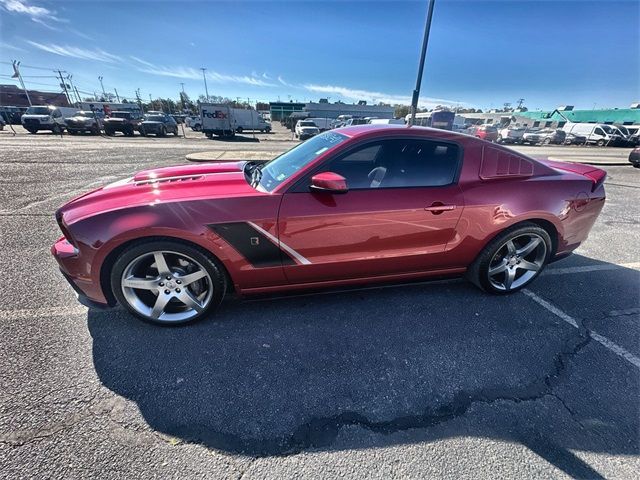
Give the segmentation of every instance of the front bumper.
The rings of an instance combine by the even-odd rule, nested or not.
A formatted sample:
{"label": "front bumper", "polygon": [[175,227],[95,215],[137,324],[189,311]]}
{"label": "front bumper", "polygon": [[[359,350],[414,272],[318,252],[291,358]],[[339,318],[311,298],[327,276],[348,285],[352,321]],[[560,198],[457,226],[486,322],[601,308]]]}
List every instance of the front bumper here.
{"label": "front bumper", "polygon": [[75,292],[78,297],[78,301],[83,305],[94,308],[108,308],[115,304],[108,301],[103,292],[99,280],[95,280],[86,270],[88,262],[84,259],[78,249],[71,244],[66,238],[62,237],[51,247],[51,252],[58,263],[61,272]]}

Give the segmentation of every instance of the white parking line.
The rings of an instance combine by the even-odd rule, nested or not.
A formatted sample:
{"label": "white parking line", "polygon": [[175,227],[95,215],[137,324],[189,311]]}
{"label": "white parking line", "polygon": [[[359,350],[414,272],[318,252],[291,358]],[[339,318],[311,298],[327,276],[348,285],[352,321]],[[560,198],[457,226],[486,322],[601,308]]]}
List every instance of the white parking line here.
{"label": "white parking line", "polygon": [[615,270],[621,268],[625,268],[637,270],[640,270],[640,262],[633,262],[635,263],[612,264],[590,265],[573,267],[557,268],[551,268],[547,269],[542,273],[545,275],[554,275],[578,273],[582,273],[596,271],[600,271]]}
{"label": "white parking line", "polygon": [[[591,338],[634,366],[640,370],[640,359],[620,346],[603,336],[594,331],[590,330],[587,332]],[[540,297],[533,292],[527,289],[523,289],[522,292],[537,303],[575,328],[579,328],[578,321],[549,302]]]}

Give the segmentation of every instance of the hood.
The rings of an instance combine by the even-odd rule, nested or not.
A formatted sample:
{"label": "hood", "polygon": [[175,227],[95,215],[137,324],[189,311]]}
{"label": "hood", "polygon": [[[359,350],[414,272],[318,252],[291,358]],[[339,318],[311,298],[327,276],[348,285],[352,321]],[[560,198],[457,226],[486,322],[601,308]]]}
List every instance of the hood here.
{"label": "hood", "polygon": [[161,125],[164,123],[160,121],[145,120],[140,123],[147,125]]}
{"label": "hood", "polygon": [[160,203],[192,201],[210,199],[248,196],[265,195],[251,187],[246,181],[242,170],[246,162],[236,162],[211,163],[168,167],[141,171],[129,178],[121,180],[85,194],[72,200],[59,209],[59,214],[63,215],[65,223],[69,225],[81,219],[115,210],[155,205]]}

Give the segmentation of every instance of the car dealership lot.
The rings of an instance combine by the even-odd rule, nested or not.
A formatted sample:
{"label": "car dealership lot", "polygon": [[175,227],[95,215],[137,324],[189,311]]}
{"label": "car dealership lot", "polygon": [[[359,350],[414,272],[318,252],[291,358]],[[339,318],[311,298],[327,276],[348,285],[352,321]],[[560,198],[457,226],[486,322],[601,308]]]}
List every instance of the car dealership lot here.
{"label": "car dealership lot", "polygon": [[[639,227],[640,171],[629,166],[607,166],[607,203],[587,242],[571,257],[552,265],[527,291],[506,297],[486,296],[462,280],[455,280],[226,301],[218,316],[186,328],[164,329],[143,324],[120,310],[91,312],[77,303],[47,249],[60,235],[52,213],[64,201],[95,186],[126,177],[134,170],[183,163],[185,154],[201,151],[220,152],[219,158],[269,158],[294,145],[289,131],[270,134],[244,135],[231,142],[208,140],[192,131],[187,138],[78,137],[0,133],[2,246],[3,286],[0,399],[0,477],[183,477],[188,475],[212,478],[317,477],[542,477],[631,478],[640,467],[640,288]],[[602,152],[603,158],[620,149],[551,146],[522,148],[528,153],[559,158]]]}

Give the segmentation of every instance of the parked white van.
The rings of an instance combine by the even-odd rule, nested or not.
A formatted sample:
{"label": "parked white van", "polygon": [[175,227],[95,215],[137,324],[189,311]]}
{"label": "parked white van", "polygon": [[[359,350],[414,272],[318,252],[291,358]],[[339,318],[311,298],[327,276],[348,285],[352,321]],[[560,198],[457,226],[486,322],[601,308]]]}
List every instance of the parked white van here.
{"label": "parked white van", "polygon": [[45,105],[43,106],[33,106],[29,107],[21,118],[21,122],[24,128],[30,133],[34,134],[41,130],[49,130],[56,134],[61,134],[64,130],[66,125],[65,120],[75,115],[78,110],[77,108],[50,106]]}
{"label": "parked white van", "polygon": [[587,143],[595,144],[599,146],[603,146],[608,145],[613,146],[624,142],[624,138],[619,135],[619,132],[616,127],[604,124],[580,123],[568,123],[564,125],[563,130],[567,133],[583,136],[586,138]]}
{"label": "parked white van", "polygon": [[368,124],[388,124],[401,125],[405,125],[405,120],[401,118],[402,119],[371,119]]}

